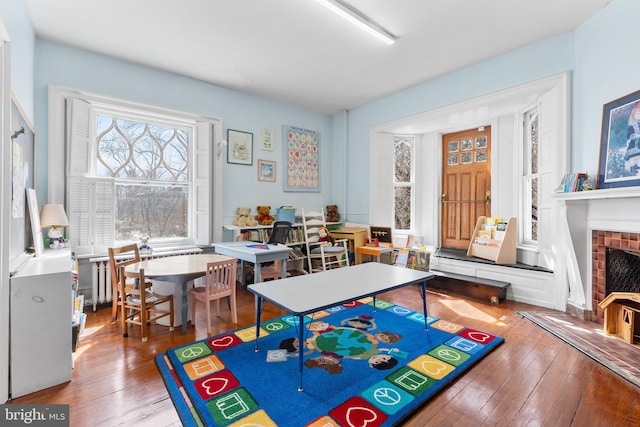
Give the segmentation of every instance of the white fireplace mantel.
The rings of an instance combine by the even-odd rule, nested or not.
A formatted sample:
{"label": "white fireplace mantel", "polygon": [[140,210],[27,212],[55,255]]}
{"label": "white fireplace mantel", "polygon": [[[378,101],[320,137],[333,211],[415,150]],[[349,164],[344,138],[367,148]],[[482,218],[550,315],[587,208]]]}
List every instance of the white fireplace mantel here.
{"label": "white fireplace mantel", "polygon": [[565,259],[570,290],[567,300],[568,304],[587,311],[592,309],[590,300],[584,297],[591,294],[592,281],[591,272],[591,247],[593,230],[600,230],[626,232],[640,232],[640,187],[621,187],[615,188],[563,193],[557,193],[551,196],[559,205],[559,231],[563,237],[561,246],[567,255]]}
{"label": "white fireplace mantel", "polygon": [[560,193],[556,193],[552,195],[553,198],[561,200],[570,201],[588,200],[613,199],[640,198],[640,187],[621,187],[619,188],[602,189],[585,191]]}

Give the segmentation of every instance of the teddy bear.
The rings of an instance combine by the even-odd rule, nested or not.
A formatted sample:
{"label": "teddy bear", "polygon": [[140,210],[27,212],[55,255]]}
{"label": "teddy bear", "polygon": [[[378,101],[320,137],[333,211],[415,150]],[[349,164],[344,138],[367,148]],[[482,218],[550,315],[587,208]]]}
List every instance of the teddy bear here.
{"label": "teddy bear", "polygon": [[340,216],[338,212],[338,208],[337,205],[327,205],[326,208],[326,221],[329,222],[339,222],[340,220]]}
{"label": "teddy bear", "polygon": [[323,244],[323,246],[333,246],[335,242],[329,231],[327,227],[323,226],[319,228],[318,232],[319,240],[317,240]]}
{"label": "teddy bear", "polygon": [[260,225],[270,225],[274,222],[276,218],[270,214],[271,206],[266,206],[260,205],[256,207],[258,214],[254,217]]}
{"label": "teddy bear", "polygon": [[141,243],[139,247],[139,253],[142,254],[151,254],[153,253],[153,249],[148,243],[150,236],[145,236],[147,237],[141,237],[140,239]]}
{"label": "teddy bear", "polygon": [[247,207],[238,207],[237,210],[237,214],[233,220],[233,224],[241,227],[258,225],[257,221],[248,215],[251,213],[251,208]]}

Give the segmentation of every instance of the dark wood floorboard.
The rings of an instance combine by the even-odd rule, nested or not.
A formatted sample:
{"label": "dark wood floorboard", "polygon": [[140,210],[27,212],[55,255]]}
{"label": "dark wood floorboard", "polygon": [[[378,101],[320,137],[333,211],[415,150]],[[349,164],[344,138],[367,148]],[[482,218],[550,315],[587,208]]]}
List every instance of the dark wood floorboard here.
{"label": "dark wood floorboard", "polygon": [[[405,423],[410,426],[640,426],[640,389],[631,384],[521,316],[517,311],[542,309],[524,304],[507,301],[495,306],[453,296],[430,292],[428,296],[428,310],[431,315],[505,337],[505,342],[464,375],[437,395]],[[131,329],[128,338],[121,336],[119,324],[111,322],[109,306],[87,315],[86,333],[79,341],[71,382],[16,399],[10,403],[70,403],[71,426],[181,426],[180,421],[154,364],[153,357],[167,349],[207,337],[203,310],[199,310],[195,328],[191,326],[183,337],[180,327],[171,333],[165,326],[153,325],[148,343],[141,343],[139,329]],[[239,289],[238,325],[231,324],[229,311],[225,306],[214,320],[213,330],[214,334],[252,325],[254,321],[254,299],[246,290]],[[420,311],[421,301],[417,287],[407,287],[381,295],[382,299]],[[279,316],[281,312],[267,302],[263,319]]]}

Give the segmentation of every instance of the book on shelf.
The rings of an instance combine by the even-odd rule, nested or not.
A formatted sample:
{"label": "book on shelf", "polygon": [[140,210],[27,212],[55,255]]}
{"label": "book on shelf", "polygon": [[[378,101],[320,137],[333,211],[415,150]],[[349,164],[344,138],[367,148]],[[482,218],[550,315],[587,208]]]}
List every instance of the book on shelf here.
{"label": "book on shelf", "polygon": [[501,222],[504,220],[500,217],[487,217],[485,220],[485,224],[490,226],[494,226],[500,222]]}
{"label": "book on shelf", "polygon": [[479,231],[478,229],[477,237],[481,239],[490,239],[492,236],[492,229],[480,229]]}
{"label": "book on shelf", "polygon": [[423,237],[418,235],[408,235],[407,238],[406,247],[411,247],[418,246],[423,244]]}
{"label": "book on shelf", "polygon": [[293,246],[290,249],[289,255],[289,259],[296,259],[305,258],[306,256],[303,251],[299,247]]}
{"label": "book on shelf", "polygon": [[426,249],[423,251],[419,251],[415,252],[412,265],[412,268],[417,270],[428,271],[429,267],[430,253]]}
{"label": "book on shelf", "polygon": [[555,191],[562,192],[571,192],[582,191],[582,187],[584,182],[588,180],[588,175],[585,173],[566,173],[561,182],[560,187]]}
{"label": "book on shelf", "polygon": [[401,267],[407,267],[409,260],[409,248],[402,248],[398,250],[398,254],[395,261],[395,265]]}
{"label": "book on shelf", "polygon": [[[236,240],[241,241],[268,242],[273,230],[271,227],[266,227],[252,228],[248,227],[241,229],[236,239]],[[304,243],[304,231],[302,227],[292,227],[287,237],[286,243],[291,244],[297,244]]]}
{"label": "book on shelf", "polygon": [[507,222],[500,222],[496,224],[496,229],[494,232],[494,236],[493,236],[495,240],[503,240],[506,233],[507,228],[508,224]]}
{"label": "book on shelf", "polygon": [[500,247],[500,242],[493,239],[476,239],[475,238],[474,243],[479,245],[491,247]]}

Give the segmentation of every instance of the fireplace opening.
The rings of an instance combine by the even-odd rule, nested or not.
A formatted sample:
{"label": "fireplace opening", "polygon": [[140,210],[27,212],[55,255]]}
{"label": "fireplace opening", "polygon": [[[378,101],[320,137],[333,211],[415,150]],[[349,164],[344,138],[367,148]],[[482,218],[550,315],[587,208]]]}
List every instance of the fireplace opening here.
{"label": "fireplace opening", "polygon": [[[620,285],[624,286],[620,292],[627,291],[640,292],[640,259],[640,232],[623,232],[600,230],[592,230],[592,286],[591,290],[592,310],[589,315],[590,319],[600,324],[604,324],[604,310],[599,307],[599,303],[612,292],[617,290]],[[612,273],[614,277],[607,280],[612,289],[606,289],[607,278]],[[607,261],[613,264],[607,273]],[[622,260],[615,260],[619,256]],[[614,259],[608,260],[613,255]],[[623,252],[617,254],[612,252]],[[613,254],[607,255],[610,251]],[[631,278],[626,276],[630,274]]]}
{"label": "fireplace opening", "polygon": [[614,292],[621,292],[640,293],[640,250],[627,249],[611,247],[606,247],[605,264],[606,262],[605,273],[605,297]]}

